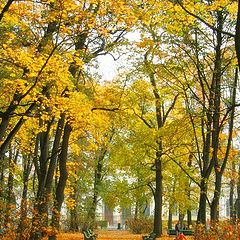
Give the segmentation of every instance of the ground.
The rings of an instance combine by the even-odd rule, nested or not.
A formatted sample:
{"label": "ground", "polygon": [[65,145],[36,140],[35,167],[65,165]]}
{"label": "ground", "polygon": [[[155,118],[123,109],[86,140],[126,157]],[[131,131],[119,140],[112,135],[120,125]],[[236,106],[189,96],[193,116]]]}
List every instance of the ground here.
{"label": "ground", "polygon": [[[98,234],[97,240],[142,240],[142,234],[133,234],[128,231],[105,230],[100,230],[96,233]],[[80,233],[63,233],[59,235],[58,234],[57,240],[83,240],[83,235]],[[157,239],[162,240],[174,240],[175,237],[174,236],[168,237],[170,236],[164,236],[160,238]],[[193,237],[186,236],[187,240],[193,240]]]}

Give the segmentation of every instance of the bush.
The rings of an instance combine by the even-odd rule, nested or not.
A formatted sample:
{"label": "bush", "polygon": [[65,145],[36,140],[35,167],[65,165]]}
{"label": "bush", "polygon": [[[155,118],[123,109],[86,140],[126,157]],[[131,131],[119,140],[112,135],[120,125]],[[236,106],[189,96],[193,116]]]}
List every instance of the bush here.
{"label": "bush", "polygon": [[229,240],[234,240],[239,239],[240,233],[240,225],[233,225],[228,222],[229,221],[223,221],[225,222],[221,222],[213,224],[210,226],[209,230],[206,231],[204,226],[202,225],[200,225],[196,226],[195,235],[195,239],[198,240],[216,240],[220,239]]}
{"label": "bush", "polygon": [[102,229],[106,229],[108,226],[108,221],[104,220],[100,220],[102,221],[97,221],[97,226],[101,228]]}
{"label": "bush", "polygon": [[153,219],[151,218],[144,217],[140,218],[135,218],[129,221],[129,227],[132,232],[136,234],[146,233],[150,233],[152,230],[153,223]]}

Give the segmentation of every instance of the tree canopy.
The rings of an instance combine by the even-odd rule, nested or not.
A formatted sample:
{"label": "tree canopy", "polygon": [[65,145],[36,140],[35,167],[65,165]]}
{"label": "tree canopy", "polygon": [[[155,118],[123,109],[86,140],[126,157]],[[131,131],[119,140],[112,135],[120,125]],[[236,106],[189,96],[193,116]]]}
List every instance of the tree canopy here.
{"label": "tree canopy", "polygon": [[[62,224],[70,230],[76,230],[96,227],[99,205],[111,209],[117,207],[134,218],[143,218],[153,201],[153,230],[159,237],[163,232],[163,216],[168,215],[168,222],[171,227],[172,214],[177,211],[181,222],[187,213],[188,226],[192,225],[192,211],[197,212],[197,223],[206,224],[208,216],[213,223],[220,220],[220,204],[223,188],[230,205],[230,219],[233,224],[240,216],[240,172],[238,127],[240,46],[240,1],[220,0],[207,1],[175,0],[154,1],[150,0],[123,0],[119,1],[105,0],[50,0],[28,1],[2,0],[0,6],[0,186],[0,229],[4,229],[4,234],[12,234],[18,239],[41,239],[46,236],[51,240],[55,239]],[[112,80],[105,81],[98,65],[104,65],[105,56],[110,56],[120,66]],[[105,72],[113,66],[105,66]]]}

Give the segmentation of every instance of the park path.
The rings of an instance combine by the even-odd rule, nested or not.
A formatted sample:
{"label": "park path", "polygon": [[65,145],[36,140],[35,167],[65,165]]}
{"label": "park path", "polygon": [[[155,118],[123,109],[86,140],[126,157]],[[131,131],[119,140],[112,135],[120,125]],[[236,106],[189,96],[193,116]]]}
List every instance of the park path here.
{"label": "park path", "polygon": [[[142,234],[133,234],[128,231],[120,231],[108,230],[110,231],[105,230],[101,230],[97,232],[98,235],[97,240],[142,240]],[[63,233],[59,235],[58,234],[57,240],[83,240],[83,234],[79,233]],[[157,238],[157,240],[174,240],[175,237],[174,236],[168,237],[170,236],[164,236],[160,238]],[[193,237],[187,237],[188,240],[193,240]]]}

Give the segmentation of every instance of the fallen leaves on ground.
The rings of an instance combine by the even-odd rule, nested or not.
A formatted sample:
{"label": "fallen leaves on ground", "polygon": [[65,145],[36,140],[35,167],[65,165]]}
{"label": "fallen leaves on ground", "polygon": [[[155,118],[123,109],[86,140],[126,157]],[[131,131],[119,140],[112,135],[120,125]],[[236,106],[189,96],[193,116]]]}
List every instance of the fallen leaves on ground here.
{"label": "fallen leaves on ground", "polygon": [[[96,231],[97,235],[97,240],[142,240],[142,238],[143,234],[133,234],[128,231],[119,231],[111,230],[98,230],[100,231]],[[83,234],[79,233],[62,233],[57,236],[57,240],[83,240]],[[159,240],[172,240],[176,237],[172,236],[170,237],[168,236],[164,236],[160,238],[156,238]],[[193,237],[187,237],[188,240],[193,239]]]}

